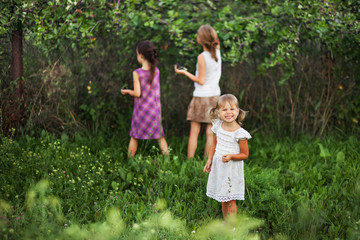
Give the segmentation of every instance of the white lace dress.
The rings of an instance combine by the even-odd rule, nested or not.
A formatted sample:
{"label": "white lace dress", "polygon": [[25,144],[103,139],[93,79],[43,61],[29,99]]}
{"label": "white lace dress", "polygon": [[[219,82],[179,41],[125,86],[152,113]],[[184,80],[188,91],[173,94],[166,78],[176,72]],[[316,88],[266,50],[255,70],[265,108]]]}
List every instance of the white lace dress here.
{"label": "white lace dress", "polygon": [[211,170],[208,179],[206,195],[220,202],[227,202],[231,200],[244,200],[245,187],[244,174],[244,164],[242,160],[231,160],[226,163],[222,163],[222,156],[225,154],[236,154],[240,153],[240,150],[238,142],[241,139],[250,139],[251,135],[246,130],[242,128],[232,132],[224,130],[222,127],[222,120],[216,119],[213,123],[212,131],[216,134],[217,139],[217,143],[212,162]]}

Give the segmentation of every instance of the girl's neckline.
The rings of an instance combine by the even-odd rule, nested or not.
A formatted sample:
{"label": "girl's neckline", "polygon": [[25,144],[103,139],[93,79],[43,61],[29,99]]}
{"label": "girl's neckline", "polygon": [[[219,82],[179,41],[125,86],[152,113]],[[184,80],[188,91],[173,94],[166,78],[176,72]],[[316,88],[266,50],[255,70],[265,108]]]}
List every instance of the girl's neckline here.
{"label": "girl's neckline", "polygon": [[[203,52],[206,52],[211,53],[210,50],[203,50]],[[220,49],[216,49],[216,51],[219,50],[220,52]]]}
{"label": "girl's neckline", "polygon": [[235,132],[239,130],[240,129],[241,129],[241,126],[239,126],[239,128],[238,128],[233,131],[225,130],[222,125],[223,125],[223,121],[221,121],[220,127],[223,131],[230,132]]}
{"label": "girl's neckline", "polygon": [[149,69],[145,69],[141,67],[142,70],[147,71],[152,71]]}

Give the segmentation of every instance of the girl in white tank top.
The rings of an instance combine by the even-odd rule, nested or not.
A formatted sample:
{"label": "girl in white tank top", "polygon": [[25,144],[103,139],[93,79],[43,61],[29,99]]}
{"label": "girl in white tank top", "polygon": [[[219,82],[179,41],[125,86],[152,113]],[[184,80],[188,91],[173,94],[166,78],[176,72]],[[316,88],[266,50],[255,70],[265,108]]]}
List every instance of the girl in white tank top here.
{"label": "girl in white tank top", "polygon": [[208,109],[215,107],[218,99],[221,93],[220,90],[219,83],[221,75],[221,65],[220,44],[215,30],[210,25],[202,25],[197,32],[197,41],[203,48],[203,52],[197,56],[196,74],[194,75],[185,70],[180,70],[175,65],[175,72],[184,75],[194,82],[195,88],[192,99],[188,107],[187,118],[190,122],[190,132],[188,144],[188,150],[187,157],[190,158],[194,157],[197,147],[198,137],[201,127],[201,123],[206,123],[206,142],[204,154],[204,157],[207,157],[213,140],[213,134],[211,130],[211,120],[208,113]]}
{"label": "girl in white tank top", "polygon": [[[213,59],[210,52],[209,51],[205,51],[201,53],[204,56],[205,60],[206,69],[205,76],[205,81],[203,85],[200,84],[196,82],[194,83],[195,89],[193,93],[193,96],[198,97],[208,97],[219,96],[221,93],[219,85],[219,83],[221,75],[221,61],[220,50],[216,48],[216,55],[218,59],[216,62],[214,58]],[[198,76],[198,63],[196,66],[196,74],[194,75]]]}

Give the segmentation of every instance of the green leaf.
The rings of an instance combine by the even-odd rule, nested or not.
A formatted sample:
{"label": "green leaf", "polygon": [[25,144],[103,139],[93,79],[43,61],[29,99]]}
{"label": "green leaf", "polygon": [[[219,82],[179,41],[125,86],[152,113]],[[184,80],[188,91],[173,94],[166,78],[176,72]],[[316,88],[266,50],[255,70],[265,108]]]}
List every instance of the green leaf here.
{"label": "green leaf", "polygon": [[120,176],[122,180],[126,180],[125,172],[123,168],[120,168],[119,171]]}
{"label": "green leaf", "polygon": [[274,14],[276,16],[280,14],[283,10],[283,8],[279,6],[277,6],[272,9],[271,10],[272,14]]}
{"label": "green leaf", "polygon": [[337,153],[336,158],[336,162],[343,162],[345,159],[345,154],[341,151]]}
{"label": "green leaf", "polygon": [[133,180],[133,174],[129,172],[127,175],[126,179],[129,183],[130,182]]}
{"label": "green leaf", "polygon": [[114,181],[112,181],[111,185],[114,190],[116,190],[117,186],[118,188],[118,183],[117,183]]}
{"label": "green leaf", "polygon": [[320,143],[318,143],[320,150],[320,157],[327,158],[325,157],[329,157],[331,156],[328,149],[323,147],[324,146]]}

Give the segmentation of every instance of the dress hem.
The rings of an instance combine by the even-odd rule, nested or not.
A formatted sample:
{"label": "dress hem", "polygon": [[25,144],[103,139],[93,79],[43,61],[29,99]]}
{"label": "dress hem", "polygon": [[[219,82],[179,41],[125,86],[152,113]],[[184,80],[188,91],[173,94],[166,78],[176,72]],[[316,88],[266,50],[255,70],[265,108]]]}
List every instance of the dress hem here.
{"label": "dress hem", "polygon": [[242,194],[226,196],[217,196],[207,193],[206,194],[207,196],[219,202],[228,202],[232,200],[245,200],[244,195]]}
{"label": "dress hem", "polygon": [[147,137],[149,138],[143,137],[137,137],[130,135],[130,137],[140,140],[146,140],[159,139],[165,137],[165,135],[160,135],[160,137]]}

